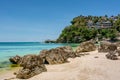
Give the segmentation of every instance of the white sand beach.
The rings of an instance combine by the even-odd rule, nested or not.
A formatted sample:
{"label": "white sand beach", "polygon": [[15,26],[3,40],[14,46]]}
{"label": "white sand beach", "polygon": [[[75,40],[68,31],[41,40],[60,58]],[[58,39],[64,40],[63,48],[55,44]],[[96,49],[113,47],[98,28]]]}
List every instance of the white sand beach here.
{"label": "white sand beach", "polygon": [[[60,64],[56,65],[46,65],[47,69],[47,72],[44,72],[29,79],[27,80],[120,80],[120,60],[112,60],[106,59],[105,54],[107,53],[99,53],[96,51],[92,51],[94,52],[87,52],[91,54],[83,56],[82,57],[78,57],[73,59],[71,58],[69,59],[69,63]],[[20,80],[18,79],[11,79],[16,77],[15,76],[13,73],[19,69],[15,69],[15,70],[10,71],[6,73],[0,74],[0,80],[10,79],[11,80]],[[97,58],[94,57],[99,57]]]}

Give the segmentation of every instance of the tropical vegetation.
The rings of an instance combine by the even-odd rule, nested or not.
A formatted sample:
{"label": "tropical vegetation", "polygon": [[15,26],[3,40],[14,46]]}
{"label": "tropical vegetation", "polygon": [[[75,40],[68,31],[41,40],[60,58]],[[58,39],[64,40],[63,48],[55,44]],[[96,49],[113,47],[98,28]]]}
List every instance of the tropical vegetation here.
{"label": "tropical vegetation", "polygon": [[[81,15],[77,17],[73,18],[72,22],[71,20],[71,25],[68,26],[63,29],[62,32],[57,40],[57,42],[64,43],[79,43],[84,41],[91,40],[91,39],[96,40],[97,37],[100,40],[107,39],[111,40],[115,40],[118,35],[118,34],[120,31],[120,14],[116,15],[118,16],[112,16],[108,17],[107,15],[103,16],[90,16],[92,15],[87,16],[83,16]],[[100,25],[104,22],[108,22],[110,23],[110,27],[100,27],[98,28],[97,26],[99,22],[99,26]],[[90,27],[89,25],[90,23]]]}

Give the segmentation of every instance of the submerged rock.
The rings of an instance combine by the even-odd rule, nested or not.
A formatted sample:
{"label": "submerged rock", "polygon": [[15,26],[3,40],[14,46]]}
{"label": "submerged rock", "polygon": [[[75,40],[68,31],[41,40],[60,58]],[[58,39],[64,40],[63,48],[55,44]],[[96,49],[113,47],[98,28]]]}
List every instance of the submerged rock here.
{"label": "submerged rock", "polygon": [[44,64],[43,63],[42,57],[41,59],[40,56],[34,55],[24,55],[26,56],[22,57],[20,64],[23,68],[21,69],[23,70],[19,70],[19,71],[16,75],[17,78],[23,79],[27,79],[41,73],[42,72],[48,71],[47,70]]}
{"label": "submerged rock", "polygon": [[86,52],[95,51],[96,49],[96,47],[94,43],[90,41],[88,41],[81,43],[80,46],[77,47],[75,51],[77,53]]}
{"label": "submerged rock", "polygon": [[59,47],[54,49],[46,50],[41,51],[39,56],[42,58],[43,58],[44,62],[44,63],[49,64],[59,64],[67,62],[68,57],[69,58],[73,58],[76,57],[76,54],[75,54],[70,46],[67,46],[63,47]]}

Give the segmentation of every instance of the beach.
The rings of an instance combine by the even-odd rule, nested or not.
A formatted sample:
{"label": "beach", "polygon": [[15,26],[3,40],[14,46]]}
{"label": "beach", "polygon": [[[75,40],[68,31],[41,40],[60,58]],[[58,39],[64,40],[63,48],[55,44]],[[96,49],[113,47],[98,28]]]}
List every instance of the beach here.
{"label": "beach", "polygon": [[0,80],[120,80],[120,10],[119,8],[120,4],[119,0],[116,1],[112,0],[111,1],[105,0],[96,0],[92,1],[84,0],[31,0],[0,0],[0,58]]}
{"label": "beach", "polygon": [[[71,58],[67,59],[70,61],[67,63],[55,65],[45,65],[47,69],[47,72],[43,72],[40,74],[33,77],[27,80],[119,80],[120,76],[119,77],[120,71],[120,67],[119,69],[120,64],[120,60],[110,60],[105,57],[105,54],[107,53],[98,53],[98,51],[94,51],[90,52],[86,52],[90,54],[89,55],[81,56],[82,57]],[[16,71],[18,71],[18,69],[14,69],[12,70],[11,70],[6,73],[0,74],[0,80],[9,79],[11,78],[11,80],[21,80],[19,79],[12,79],[16,77],[15,76],[13,73]]]}

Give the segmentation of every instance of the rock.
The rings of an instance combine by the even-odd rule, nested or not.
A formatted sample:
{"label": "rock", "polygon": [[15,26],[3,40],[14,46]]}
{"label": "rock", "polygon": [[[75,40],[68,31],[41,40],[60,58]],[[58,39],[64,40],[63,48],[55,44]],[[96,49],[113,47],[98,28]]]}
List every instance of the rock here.
{"label": "rock", "polygon": [[66,47],[59,47],[56,49],[63,50],[63,53],[60,53],[64,56],[66,57],[64,58],[75,58],[76,56],[75,52],[73,51],[72,47],[68,46],[64,46]]}
{"label": "rock", "polygon": [[56,41],[54,40],[45,40],[45,43],[56,43]]}
{"label": "rock", "polygon": [[17,55],[14,57],[12,57],[8,60],[13,64],[19,64],[20,60],[21,62],[21,57]]}
{"label": "rock", "polygon": [[120,42],[119,42],[114,43],[118,46],[116,47],[120,47]]}
{"label": "rock", "polygon": [[24,55],[26,56],[22,57],[20,64],[23,68],[21,69],[23,70],[19,70],[19,71],[16,75],[17,78],[23,79],[27,79],[32,77],[43,72],[47,71],[47,70],[44,64],[43,65],[43,61],[41,57],[36,55]]}
{"label": "rock", "polygon": [[109,47],[111,43],[107,42],[101,42],[100,45],[99,49],[98,47],[98,52],[108,52],[109,51],[108,48]]}
{"label": "rock", "polygon": [[12,73],[15,75],[17,75],[17,72]]}
{"label": "rock", "polygon": [[96,58],[100,58],[97,56],[93,57]]}
{"label": "rock", "polygon": [[46,62],[46,58],[48,50],[44,50],[40,51],[39,57],[40,56],[43,60],[44,65],[45,64],[49,64],[47,60]]}
{"label": "rock", "polygon": [[109,59],[114,60],[118,60],[117,56],[116,55],[112,55],[108,53],[107,55],[106,53],[106,58]]}
{"label": "rock", "polygon": [[108,47],[109,52],[110,51],[114,51],[117,50],[117,45],[111,43]]}
{"label": "rock", "polygon": [[81,45],[77,47],[75,51],[77,53],[86,52],[95,51],[96,49],[96,47],[94,43],[90,41],[86,41],[88,42],[84,42],[80,44]]}
{"label": "rock", "polygon": [[111,43],[108,47],[108,54],[106,54],[106,58],[109,59],[113,60],[117,60],[118,58],[116,54],[117,52],[117,46],[116,45]]}
{"label": "rock", "polygon": [[69,58],[73,58],[76,57],[76,54],[75,54],[70,46],[67,46],[63,47],[58,47],[54,49],[46,50],[41,51],[40,53],[40,57],[43,58],[45,64],[59,64],[67,62],[68,57]]}
{"label": "rock", "polygon": [[120,49],[117,49],[118,56],[120,56]]}

